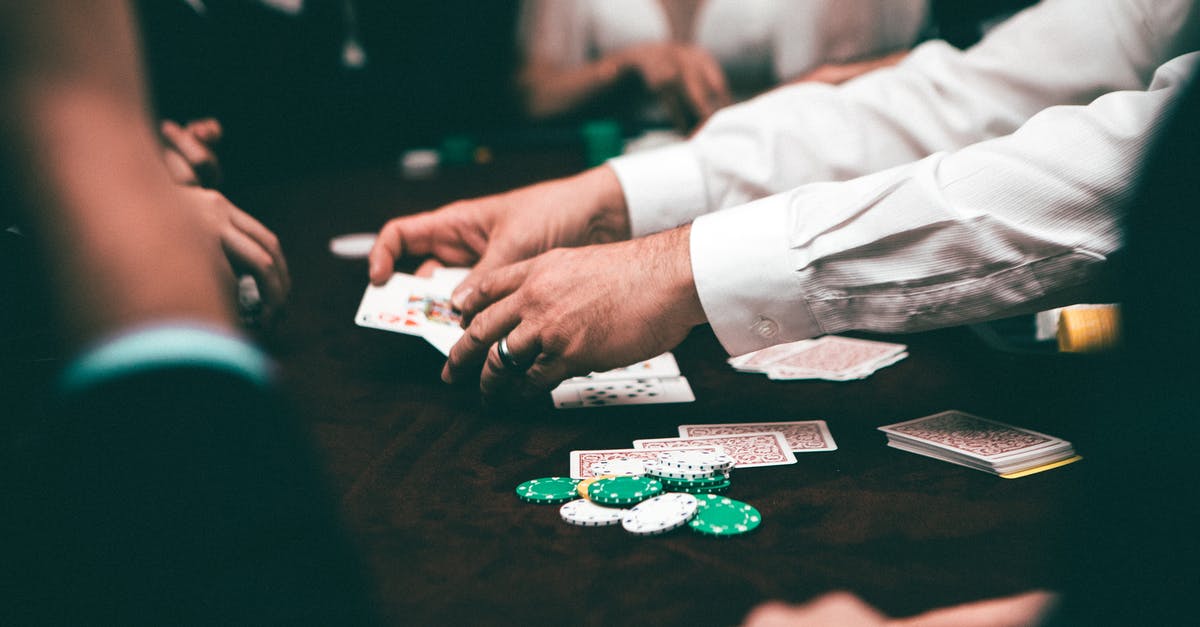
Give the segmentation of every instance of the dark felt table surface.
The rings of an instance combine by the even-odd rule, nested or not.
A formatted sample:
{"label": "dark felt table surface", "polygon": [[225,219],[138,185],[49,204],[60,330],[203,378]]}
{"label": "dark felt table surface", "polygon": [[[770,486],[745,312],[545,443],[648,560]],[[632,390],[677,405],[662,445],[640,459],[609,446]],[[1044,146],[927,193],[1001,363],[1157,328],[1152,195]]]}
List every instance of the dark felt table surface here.
{"label": "dark felt table surface", "polygon": [[[1089,462],[1014,481],[888,448],[876,427],[953,408],[1065,437],[1087,454],[1079,395],[1088,388],[1087,364],[1066,357],[1014,355],[995,351],[961,328],[884,339],[908,343],[911,357],[860,382],[777,382],[732,370],[710,329],[700,326],[674,352],[697,397],[695,403],[557,411],[546,402],[518,410],[482,407],[474,389],[447,386],[438,379],[444,358],[420,338],[357,327],[352,320],[366,282],[366,262],[336,259],[326,249],[332,235],[377,229],[389,217],[572,172],[582,166],[572,153],[498,153],[494,164],[442,170],[433,180],[404,181],[390,164],[243,189],[234,198],[278,232],[288,256],[295,287],[289,316],[263,340],[282,368],[286,388],[312,431],[344,517],[376,581],[378,599],[390,621],[409,624],[735,624],[756,604],[771,598],[798,602],[834,589],[851,589],[894,616],[937,606],[1055,585],[1064,570],[1059,549],[1070,532],[1068,499],[1088,481]],[[525,479],[567,474],[570,450],[629,447],[633,439],[676,436],[679,423],[826,419],[839,447],[835,452],[800,454],[795,465],[735,471],[729,496],[756,505],[765,519],[755,534],[715,540],[684,531],[653,538],[638,538],[617,527],[580,529],[561,522],[556,507],[522,503],[512,490]]]}

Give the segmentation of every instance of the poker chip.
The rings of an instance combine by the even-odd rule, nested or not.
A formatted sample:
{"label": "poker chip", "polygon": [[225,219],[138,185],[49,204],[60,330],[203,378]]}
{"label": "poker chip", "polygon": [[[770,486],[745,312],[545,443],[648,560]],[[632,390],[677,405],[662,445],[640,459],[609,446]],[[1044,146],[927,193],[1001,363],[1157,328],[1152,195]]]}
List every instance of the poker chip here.
{"label": "poker chip", "polygon": [[663,490],[662,483],[657,479],[641,476],[620,476],[611,478],[599,479],[590,485],[588,491],[590,500],[601,505],[616,506],[635,504],[660,494]]}
{"label": "poker chip", "polygon": [[641,460],[633,459],[615,459],[613,460],[606,460],[593,463],[590,467],[592,475],[639,475],[646,474],[645,466]]}
{"label": "poker chip", "polygon": [[697,497],[698,504],[695,516],[691,520],[689,524],[692,530],[705,535],[718,536],[732,536],[750,532],[759,526],[762,517],[757,509],[746,503],[721,496],[710,494],[704,494]]}
{"label": "poker chip", "polygon": [[664,489],[691,494],[711,494],[723,492],[731,487],[731,482],[727,481],[718,484],[699,486],[668,486],[664,485]]}
{"label": "poker chip", "polygon": [[719,471],[726,471],[732,469],[737,461],[726,453],[714,451],[665,451],[659,455],[659,462],[661,466],[677,469],[714,472]]}
{"label": "poker chip", "polygon": [[578,480],[565,477],[550,477],[530,480],[519,485],[516,489],[517,496],[523,501],[542,504],[555,504],[562,503],[579,498],[577,491]]}
{"label": "poker chip", "polygon": [[565,503],[559,510],[560,515],[565,522],[573,525],[589,527],[607,526],[621,523],[623,516],[628,510],[597,505],[587,500],[580,499]]}
{"label": "poker chip", "polygon": [[701,477],[680,479],[682,478],[658,477],[664,484],[677,485],[695,486],[712,485],[730,481],[730,475],[725,473],[722,473],[714,475]]}
{"label": "poker chip", "polygon": [[644,464],[646,474],[665,479],[688,480],[711,479],[720,476],[722,480],[728,477],[728,471],[724,471],[720,470],[716,471],[706,470],[684,469],[652,461]]}
{"label": "poker chip", "polygon": [[625,511],[620,520],[623,529],[637,535],[659,535],[684,526],[697,512],[698,502],[695,496],[679,493],[666,493],[643,501]]}
{"label": "poker chip", "polygon": [[329,242],[329,249],[332,254],[340,258],[349,259],[364,259],[368,257],[377,237],[376,233],[354,233],[334,237]]}
{"label": "poker chip", "polygon": [[581,480],[576,486],[576,490],[580,497],[585,499],[589,499],[588,491],[591,484],[600,479],[617,477],[619,475],[601,475]]}

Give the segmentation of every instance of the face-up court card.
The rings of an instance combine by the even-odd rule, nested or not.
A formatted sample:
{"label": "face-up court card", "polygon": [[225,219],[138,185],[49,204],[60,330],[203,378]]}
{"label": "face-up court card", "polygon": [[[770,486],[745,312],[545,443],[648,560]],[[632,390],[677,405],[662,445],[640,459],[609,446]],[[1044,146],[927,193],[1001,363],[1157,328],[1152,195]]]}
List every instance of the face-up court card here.
{"label": "face-up court card", "polygon": [[[570,477],[578,479],[588,478],[595,475],[591,470],[592,466],[598,462],[619,462],[625,460],[634,460],[643,462],[657,460],[662,450],[622,449],[605,449],[603,450],[578,450],[570,452]],[[697,447],[689,447],[679,450],[712,451],[719,450],[717,446],[701,446]]]}
{"label": "face-up court card", "polygon": [[453,289],[461,279],[454,275],[447,275],[441,279],[428,279],[396,272],[384,286],[368,285],[355,318],[357,325],[423,337],[445,355],[462,334],[461,317],[450,305],[449,298]]}
{"label": "face-up court card", "polygon": [[361,326],[421,336],[427,319],[423,306],[413,306],[414,299],[418,303],[424,298],[428,280],[397,272],[382,286],[367,285],[354,321]]}
{"label": "face-up court card", "polygon": [[790,449],[794,452],[836,451],[837,447],[824,420],[810,420],[808,421],[789,421],[682,425],[678,426],[680,437],[701,437],[761,432],[779,432],[784,436]]}
{"label": "face-up court card", "polygon": [[661,450],[700,446],[720,446],[737,461],[736,467],[743,468],[795,464],[796,460],[783,434],[778,432],[758,432],[741,434],[678,438],[642,439],[633,441],[634,448],[648,450]]}
{"label": "face-up court card", "polygon": [[555,407],[561,409],[601,407],[630,405],[693,402],[695,398],[686,378],[679,376],[674,377],[603,380],[573,380],[564,382],[554,389],[551,394]]}

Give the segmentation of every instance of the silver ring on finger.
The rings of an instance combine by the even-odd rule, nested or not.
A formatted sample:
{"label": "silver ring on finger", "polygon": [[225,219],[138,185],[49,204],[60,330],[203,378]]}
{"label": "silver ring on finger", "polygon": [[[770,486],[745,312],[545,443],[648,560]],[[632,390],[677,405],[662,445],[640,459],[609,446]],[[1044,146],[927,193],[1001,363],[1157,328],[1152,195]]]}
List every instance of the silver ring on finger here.
{"label": "silver ring on finger", "polygon": [[500,362],[506,370],[510,370],[514,372],[523,372],[529,369],[529,365],[520,363],[512,354],[508,347],[507,336],[503,336],[499,341],[497,345],[497,350]]}

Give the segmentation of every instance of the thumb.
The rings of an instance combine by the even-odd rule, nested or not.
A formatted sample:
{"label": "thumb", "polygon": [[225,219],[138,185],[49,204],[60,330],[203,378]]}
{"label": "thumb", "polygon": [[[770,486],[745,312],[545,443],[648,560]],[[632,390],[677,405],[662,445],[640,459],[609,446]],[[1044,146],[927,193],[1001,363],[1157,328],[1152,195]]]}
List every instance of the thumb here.
{"label": "thumb", "polygon": [[454,308],[461,312],[469,297],[477,290],[479,285],[489,273],[514,261],[511,256],[494,252],[490,247],[459,285],[455,288],[451,296],[451,303]]}

